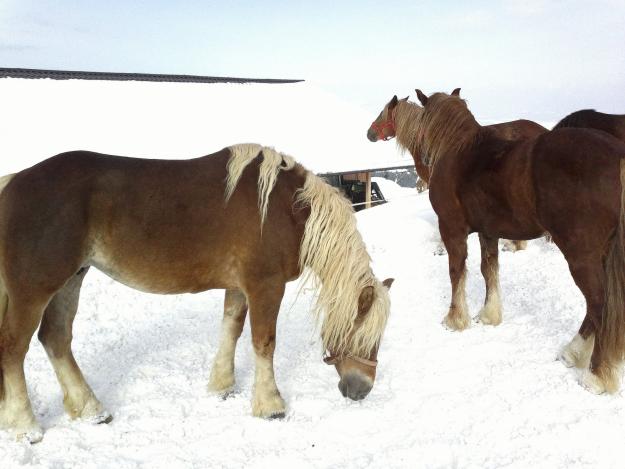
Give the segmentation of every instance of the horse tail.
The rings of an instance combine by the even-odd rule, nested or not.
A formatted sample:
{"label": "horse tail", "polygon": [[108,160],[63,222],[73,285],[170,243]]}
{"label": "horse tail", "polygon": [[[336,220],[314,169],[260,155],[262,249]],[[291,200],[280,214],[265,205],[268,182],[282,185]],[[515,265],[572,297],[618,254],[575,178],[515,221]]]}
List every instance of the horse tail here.
{"label": "horse tail", "polygon": [[617,390],[619,378],[616,372],[618,366],[625,358],[625,159],[621,159],[620,164],[621,197],[619,218],[616,232],[610,243],[609,249],[604,265],[606,284],[605,302],[597,344],[602,355],[608,366],[603,370],[596,370],[600,376],[608,386],[608,391],[613,392]]}

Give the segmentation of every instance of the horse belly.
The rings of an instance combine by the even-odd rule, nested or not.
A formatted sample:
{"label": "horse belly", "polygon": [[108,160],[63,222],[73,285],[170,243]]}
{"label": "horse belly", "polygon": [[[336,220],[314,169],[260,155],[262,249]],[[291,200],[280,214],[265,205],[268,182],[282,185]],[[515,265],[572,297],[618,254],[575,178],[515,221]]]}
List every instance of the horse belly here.
{"label": "horse belly", "polygon": [[94,249],[88,263],[113,279],[131,288],[147,293],[168,294],[195,293],[212,289],[234,288],[240,285],[239,276],[235,267],[235,262],[215,256],[210,264],[197,259],[169,258],[164,252],[156,253],[146,248],[142,255],[122,256],[112,254],[108,249]]}

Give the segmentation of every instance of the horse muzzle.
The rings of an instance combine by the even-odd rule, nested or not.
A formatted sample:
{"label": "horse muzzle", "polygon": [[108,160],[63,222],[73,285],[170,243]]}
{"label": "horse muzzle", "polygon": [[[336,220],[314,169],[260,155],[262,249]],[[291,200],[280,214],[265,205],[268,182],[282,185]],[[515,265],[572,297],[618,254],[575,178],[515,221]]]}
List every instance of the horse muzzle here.
{"label": "horse muzzle", "polygon": [[339,389],[344,397],[347,397],[355,401],[364,399],[370,392],[373,386],[373,382],[368,377],[355,373],[350,373],[341,379],[338,385]]}

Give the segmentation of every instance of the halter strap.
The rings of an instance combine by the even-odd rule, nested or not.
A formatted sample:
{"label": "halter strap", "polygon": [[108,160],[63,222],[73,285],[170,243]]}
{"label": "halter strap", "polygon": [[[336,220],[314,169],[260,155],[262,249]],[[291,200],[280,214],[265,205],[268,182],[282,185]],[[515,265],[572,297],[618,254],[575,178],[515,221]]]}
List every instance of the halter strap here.
{"label": "halter strap", "polygon": [[350,354],[337,356],[333,355],[328,355],[323,358],[324,362],[329,365],[334,365],[342,361],[347,359],[352,360],[367,366],[373,367],[377,367],[377,360],[371,360],[360,357],[354,356]]}
{"label": "halter strap", "polygon": [[389,118],[385,121],[381,123],[375,122],[371,123],[371,128],[375,130],[377,134],[379,139],[386,141],[390,140],[393,137],[388,137],[384,136],[383,130],[386,128],[390,128],[390,130],[395,134],[395,124],[393,114],[394,108],[389,113]]}

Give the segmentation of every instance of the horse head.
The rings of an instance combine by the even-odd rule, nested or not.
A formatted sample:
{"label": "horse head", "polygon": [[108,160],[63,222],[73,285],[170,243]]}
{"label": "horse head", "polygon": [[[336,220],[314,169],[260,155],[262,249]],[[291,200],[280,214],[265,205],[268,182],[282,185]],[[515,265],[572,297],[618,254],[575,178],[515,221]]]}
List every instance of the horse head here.
{"label": "horse head", "polygon": [[343,396],[355,400],[360,400],[365,398],[372,388],[375,380],[377,364],[377,357],[379,346],[379,341],[364,348],[368,351],[363,354],[361,341],[365,338],[370,336],[372,331],[366,329],[378,328],[383,325],[378,324],[374,321],[368,321],[373,314],[371,308],[388,308],[388,291],[395,279],[386,279],[381,283],[382,291],[377,291],[375,287],[369,286],[362,289],[358,299],[358,313],[354,321],[353,327],[346,341],[349,345],[340,351],[328,349],[328,355],[323,359],[327,364],[334,365],[340,377],[338,387]]}
{"label": "horse head", "polygon": [[394,114],[394,110],[399,101],[407,101],[409,97],[399,100],[396,95],[395,95],[385,106],[378,116],[370,126],[367,132],[367,137],[371,142],[375,142],[379,140],[383,140],[385,141],[395,137],[396,133]]}

